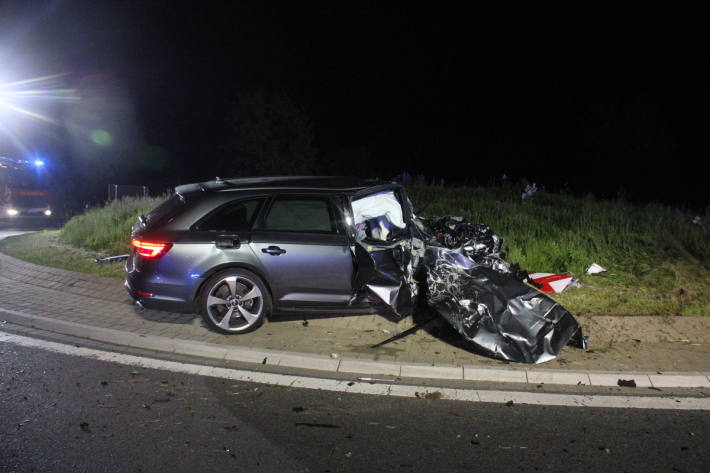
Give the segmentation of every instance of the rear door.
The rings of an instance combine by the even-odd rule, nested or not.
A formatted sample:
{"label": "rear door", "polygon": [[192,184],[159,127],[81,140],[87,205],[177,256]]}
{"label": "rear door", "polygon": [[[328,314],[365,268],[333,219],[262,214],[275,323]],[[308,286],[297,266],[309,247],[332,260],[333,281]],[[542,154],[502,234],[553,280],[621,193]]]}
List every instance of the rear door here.
{"label": "rear door", "polygon": [[251,245],[270,281],[275,303],[280,307],[341,306],[349,302],[352,292],[353,262],[342,214],[335,204],[333,196],[319,194],[313,195],[281,194],[273,197],[253,232]]}

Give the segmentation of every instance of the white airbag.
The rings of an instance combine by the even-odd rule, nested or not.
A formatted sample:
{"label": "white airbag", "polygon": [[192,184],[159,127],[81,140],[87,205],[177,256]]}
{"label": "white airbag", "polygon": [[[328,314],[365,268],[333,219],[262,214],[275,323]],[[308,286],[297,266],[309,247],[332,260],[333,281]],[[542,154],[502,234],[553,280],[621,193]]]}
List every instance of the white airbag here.
{"label": "white airbag", "polygon": [[395,195],[394,191],[389,190],[366,196],[352,202],[355,225],[379,217],[385,216],[390,223],[400,228],[406,227],[403,217],[403,213],[401,205]]}

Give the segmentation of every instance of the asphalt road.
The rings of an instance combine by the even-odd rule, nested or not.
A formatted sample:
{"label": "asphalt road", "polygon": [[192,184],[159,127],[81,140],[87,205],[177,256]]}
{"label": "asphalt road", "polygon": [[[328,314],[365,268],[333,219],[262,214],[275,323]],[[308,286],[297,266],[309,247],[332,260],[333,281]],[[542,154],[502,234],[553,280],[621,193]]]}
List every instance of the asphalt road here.
{"label": "asphalt road", "polygon": [[26,231],[37,231],[47,229],[53,229],[60,228],[66,219],[58,218],[34,218],[36,217],[7,218],[0,216],[0,239],[12,234],[23,233]]}
{"label": "asphalt road", "polygon": [[277,387],[143,369],[2,343],[0,349],[0,472],[280,472],[460,472],[487,471],[710,472],[708,459],[710,423],[707,412],[584,408],[565,408],[459,402],[431,399],[381,397]]}
{"label": "asphalt road", "polygon": [[12,229],[4,229],[0,226],[0,240],[11,236],[23,234],[28,232],[26,230]]}

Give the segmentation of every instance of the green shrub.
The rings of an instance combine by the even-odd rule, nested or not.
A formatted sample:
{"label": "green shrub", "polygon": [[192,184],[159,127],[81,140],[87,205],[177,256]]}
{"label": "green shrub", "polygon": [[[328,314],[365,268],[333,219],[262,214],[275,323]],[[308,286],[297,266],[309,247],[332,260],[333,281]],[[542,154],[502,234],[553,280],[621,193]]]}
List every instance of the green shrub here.
{"label": "green shrub", "polygon": [[710,242],[699,226],[692,224],[693,214],[657,204],[640,205],[621,201],[598,201],[589,197],[582,198],[539,191],[532,198],[522,201],[519,193],[500,187],[463,187],[453,188],[410,186],[408,192],[416,209],[430,202],[423,212],[423,216],[446,215],[460,215],[475,223],[486,223],[497,234],[505,239],[509,259],[530,270],[549,272],[569,271],[581,275],[589,264],[596,262],[608,269],[621,269],[632,273],[632,268],[642,266],[651,267],[665,259],[689,259],[709,270]]}
{"label": "green shrub", "polygon": [[141,214],[145,214],[165,200],[167,196],[152,198],[125,198],[113,201],[104,207],[73,217],[62,229],[60,235],[60,241],[74,246],[112,255],[127,253],[130,246],[130,230],[132,225]]}

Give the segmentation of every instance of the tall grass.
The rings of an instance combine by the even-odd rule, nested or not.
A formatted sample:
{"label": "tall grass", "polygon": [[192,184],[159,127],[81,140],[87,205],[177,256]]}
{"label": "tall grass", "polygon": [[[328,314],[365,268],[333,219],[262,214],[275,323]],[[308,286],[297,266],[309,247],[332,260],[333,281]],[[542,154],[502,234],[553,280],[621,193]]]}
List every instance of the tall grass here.
{"label": "tall grass", "polygon": [[128,252],[131,226],[141,214],[145,214],[165,200],[166,196],[151,198],[125,198],[113,201],[104,207],[73,217],[62,229],[59,237],[61,242],[110,255],[122,254]]}
{"label": "tall grass", "polygon": [[508,187],[471,187],[449,188],[422,186],[409,186],[408,191],[416,209],[427,205],[422,215],[460,215],[475,223],[484,223],[491,226],[495,233],[505,238],[509,259],[531,270],[549,272],[570,272],[581,274],[590,263],[596,262],[602,265],[642,273],[659,262],[659,258],[676,258],[690,260],[708,269],[710,250],[710,240],[697,225],[692,223],[693,215],[670,207],[656,204],[641,205],[620,201],[599,201],[591,196],[582,198],[567,195],[538,192],[528,199],[522,200],[519,193]]}

